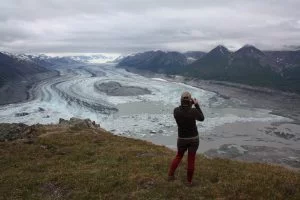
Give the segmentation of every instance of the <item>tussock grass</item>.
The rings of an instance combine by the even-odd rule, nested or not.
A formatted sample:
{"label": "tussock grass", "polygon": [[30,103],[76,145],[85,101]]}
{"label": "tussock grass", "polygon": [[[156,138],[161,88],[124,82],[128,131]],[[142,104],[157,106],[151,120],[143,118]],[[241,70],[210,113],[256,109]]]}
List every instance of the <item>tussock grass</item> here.
{"label": "tussock grass", "polygon": [[103,130],[72,128],[55,125],[37,127],[37,137],[32,144],[28,144],[21,140],[0,143],[0,199],[115,199],[252,199],[300,199],[300,176],[299,172],[289,170],[282,167],[255,163],[247,163],[222,159],[208,159],[201,155],[196,156],[196,169],[194,177],[195,187],[185,187],[186,171],[186,160],[183,161],[177,171],[177,179],[172,182],[166,182],[168,167],[175,153],[165,147],[154,145],[148,142],[113,135]]}

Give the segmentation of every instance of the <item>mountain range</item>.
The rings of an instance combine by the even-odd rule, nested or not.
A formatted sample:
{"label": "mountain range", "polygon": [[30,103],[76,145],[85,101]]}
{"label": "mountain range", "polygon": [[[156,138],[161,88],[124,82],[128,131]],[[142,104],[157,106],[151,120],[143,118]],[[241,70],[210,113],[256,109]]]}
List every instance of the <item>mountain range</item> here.
{"label": "mountain range", "polygon": [[4,104],[13,103],[24,101],[30,99],[31,94],[28,93],[35,84],[41,81],[58,75],[58,72],[53,70],[48,69],[49,63],[45,61],[39,63],[29,56],[21,54],[17,55],[6,53],[0,52],[0,94],[1,92],[0,101],[0,105]]}
{"label": "mountain range", "polygon": [[31,76],[35,74],[47,72],[48,70],[32,60],[28,59],[24,57],[18,57],[18,58],[11,55],[2,53],[0,51],[0,83],[3,83],[2,84],[7,81],[16,80],[22,80],[30,78]]}
{"label": "mountain range", "polygon": [[[117,67],[132,68],[160,73],[181,75],[199,79],[210,80],[225,81],[256,86],[270,87],[286,91],[300,93],[300,50],[294,51],[262,51],[251,45],[246,45],[234,52],[228,50],[225,46],[219,45],[207,53],[200,51],[191,51],[183,53],[174,51],[170,52],[159,51],[149,51],[115,59],[114,62],[118,63]],[[0,52],[0,89],[6,82],[16,81],[23,82],[25,81],[40,80],[48,75],[40,76],[39,74],[53,74],[53,69],[57,66],[70,66],[85,63],[94,63],[111,62],[114,58],[101,55],[52,57],[45,55],[9,54],[11,53]],[[12,85],[9,90],[13,91]]]}
{"label": "mountain range", "polygon": [[251,45],[246,45],[234,52],[228,50],[225,46],[219,45],[207,53],[201,52],[188,52],[184,53],[174,52],[150,51],[126,57],[118,63],[118,67],[128,67],[140,69],[145,69],[154,72],[182,75],[207,80],[226,81],[256,86],[269,87],[291,92],[295,92],[300,93],[300,51],[262,51]]}

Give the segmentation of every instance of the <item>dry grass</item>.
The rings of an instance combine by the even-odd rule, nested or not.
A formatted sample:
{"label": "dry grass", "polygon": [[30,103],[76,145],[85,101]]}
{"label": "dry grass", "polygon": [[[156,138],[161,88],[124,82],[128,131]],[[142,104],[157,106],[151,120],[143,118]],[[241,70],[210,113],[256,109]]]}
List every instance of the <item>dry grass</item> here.
{"label": "dry grass", "polygon": [[73,129],[56,125],[38,126],[38,138],[31,144],[26,144],[22,140],[0,143],[0,199],[137,199],[300,199],[300,173],[280,167],[253,163],[246,163],[222,159],[208,159],[200,155],[196,159],[195,186],[190,188],[185,186],[185,160],[177,170],[177,179],[173,182],[167,182],[166,177],[169,165],[176,153],[162,146],[157,146],[147,142],[113,135],[102,130],[84,129],[77,128]]}

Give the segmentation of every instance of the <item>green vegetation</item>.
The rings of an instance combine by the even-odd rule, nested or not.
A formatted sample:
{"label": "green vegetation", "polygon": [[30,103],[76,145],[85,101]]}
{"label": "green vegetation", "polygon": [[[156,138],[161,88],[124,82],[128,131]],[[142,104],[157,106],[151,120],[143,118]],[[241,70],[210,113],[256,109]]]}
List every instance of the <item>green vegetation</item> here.
{"label": "green vegetation", "polygon": [[196,161],[196,169],[194,179],[195,184],[192,188],[185,186],[185,162],[182,163],[177,172],[177,179],[173,182],[166,181],[169,164],[176,153],[162,146],[157,146],[147,142],[113,135],[103,130],[54,125],[36,126],[30,140],[22,139],[0,143],[0,199],[138,199],[300,199],[300,173],[282,167],[263,164],[241,162],[222,159],[209,159],[199,154]]}

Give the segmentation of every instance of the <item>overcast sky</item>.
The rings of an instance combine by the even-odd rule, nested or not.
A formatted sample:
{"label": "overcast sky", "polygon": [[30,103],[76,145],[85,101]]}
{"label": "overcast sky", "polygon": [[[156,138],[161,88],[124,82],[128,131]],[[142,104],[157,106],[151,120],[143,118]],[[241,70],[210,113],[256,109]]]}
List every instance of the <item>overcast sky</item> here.
{"label": "overcast sky", "polygon": [[233,50],[239,48],[245,44],[252,44],[262,49],[292,49],[300,46],[300,0],[211,0],[207,1],[195,0],[96,0],[2,0],[0,4],[0,50],[13,52],[36,53],[92,52],[121,53],[128,53],[159,49],[180,51],[197,50],[208,51],[218,44],[222,44]]}

